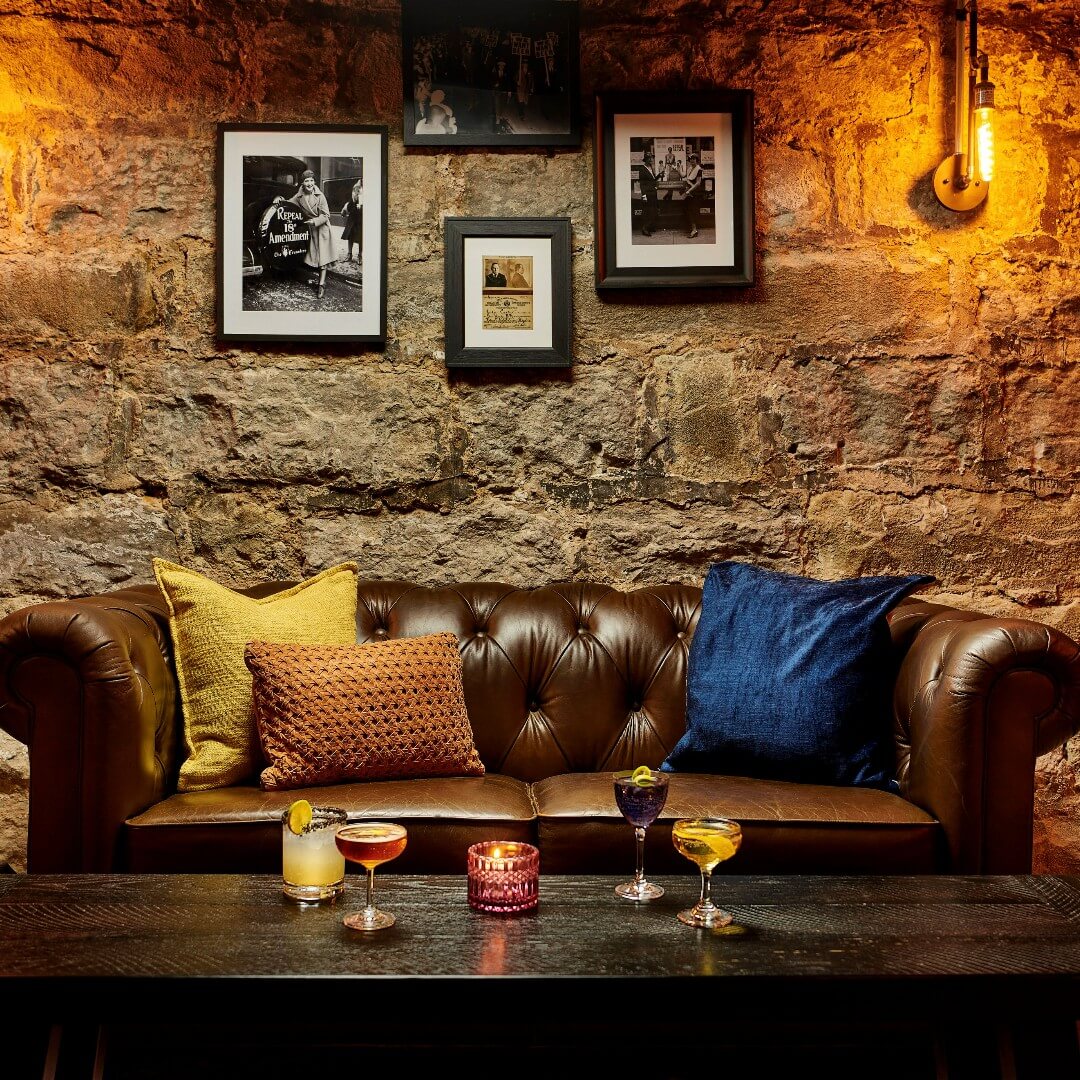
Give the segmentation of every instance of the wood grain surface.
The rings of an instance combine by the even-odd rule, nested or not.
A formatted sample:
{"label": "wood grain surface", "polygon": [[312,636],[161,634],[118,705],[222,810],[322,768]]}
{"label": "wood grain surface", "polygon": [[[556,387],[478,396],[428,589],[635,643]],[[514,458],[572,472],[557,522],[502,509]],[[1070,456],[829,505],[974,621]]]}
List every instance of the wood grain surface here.
{"label": "wood grain surface", "polygon": [[[677,1045],[682,1059],[709,1053],[724,1041],[767,1040],[778,1029],[860,1046],[857,1031],[914,1052],[923,1035],[927,1054],[944,1031],[976,1041],[1004,1026],[1032,1031],[1065,1020],[1074,1032],[1080,1009],[1080,879],[1056,877],[724,877],[714,885],[714,899],[734,912],[734,925],[714,933],[685,927],[675,915],[697,899],[697,881],[687,876],[657,877],[667,890],[661,899],[637,906],[613,896],[618,877],[541,877],[539,910],[512,918],[475,913],[467,907],[465,877],[377,877],[376,902],[398,917],[393,928],[366,936],[343,928],[342,916],[362,904],[361,878],[350,876],[346,895],[333,906],[301,908],[284,899],[276,876],[183,875],[19,876],[0,878],[0,993],[14,1016],[112,1024],[115,1046],[168,1042],[160,1027],[181,1016],[206,1028],[194,1045],[235,1046],[238,1010],[248,1017],[247,1042],[289,1041],[287,1030],[273,1020],[282,1002],[300,1000],[305,1044],[429,1048],[433,1054],[512,1042],[598,1053],[630,1038],[643,1047]],[[699,1001],[690,1019],[701,1021],[688,1030],[684,1009]]]}
{"label": "wood grain surface", "polygon": [[332,906],[300,907],[282,897],[279,879],[271,875],[19,875],[0,878],[0,979],[174,977],[466,977],[511,975],[613,978],[642,975],[788,978],[860,977],[1080,976],[1080,879],[1055,877],[727,877],[716,881],[713,900],[735,913],[735,925],[713,933],[686,928],[674,916],[697,899],[696,878],[658,877],[667,894],[648,904],[631,904],[612,895],[616,877],[542,877],[538,912],[512,917],[478,914],[467,907],[465,877],[376,877],[376,903],[397,915],[397,926],[366,937],[342,926],[342,915],[363,905],[362,880],[351,875],[345,896]]}

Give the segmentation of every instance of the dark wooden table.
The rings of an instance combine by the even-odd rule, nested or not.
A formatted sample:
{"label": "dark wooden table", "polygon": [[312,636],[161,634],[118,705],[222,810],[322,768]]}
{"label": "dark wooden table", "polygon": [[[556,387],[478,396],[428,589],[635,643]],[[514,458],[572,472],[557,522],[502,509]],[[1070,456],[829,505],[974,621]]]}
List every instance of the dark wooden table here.
{"label": "dark wooden table", "polygon": [[697,899],[697,877],[659,877],[667,895],[641,906],[614,897],[614,877],[541,877],[539,910],[512,918],[475,913],[467,907],[465,878],[381,874],[376,901],[397,916],[397,926],[368,936],[344,929],[340,918],[363,901],[360,877],[333,907],[300,908],[283,899],[277,877],[204,875],[84,876],[21,875],[0,877],[0,1012],[17,1055],[0,1061],[36,1077],[305,1076],[355,1062],[385,1072],[411,1064],[484,1068],[528,1076],[614,1075],[617,1062],[657,1061],[645,1079],[697,1077],[722,1065],[734,1076],[805,1075],[811,1061],[839,1077],[907,1078],[1080,1077],[1076,1019],[1080,1014],[1080,877],[717,877],[713,897],[736,914],[733,926],[714,932],[686,928],[674,915]]}

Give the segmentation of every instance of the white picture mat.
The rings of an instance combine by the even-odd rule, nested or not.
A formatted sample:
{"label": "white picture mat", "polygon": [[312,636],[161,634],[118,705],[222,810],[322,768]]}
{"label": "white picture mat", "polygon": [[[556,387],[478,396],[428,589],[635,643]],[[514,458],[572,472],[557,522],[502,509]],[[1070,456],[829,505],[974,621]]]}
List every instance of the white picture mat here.
{"label": "white picture mat", "polygon": [[[464,237],[463,250],[464,348],[507,349],[528,348],[549,349],[553,347],[552,238],[490,237]],[[533,259],[533,330],[484,330],[483,325],[482,292],[484,281],[484,258],[505,258],[530,255]]]}
{"label": "white picture mat", "polygon": [[[383,169],[381,133],[246,131],[225,131],[223,142],[223,235],[218,239],[222,247],[223,332],[227,334],[252,334],[369,336],[381,333]],[[363,159],[363,310],[359,312],[307,311],[244,311],[242,304],[243,202],[243,157],[262,155],[314,157],[357,157]]]}
{"label": "white picture mat", "polygon": [[[615,215],[615,263],[617,268],[735,266],[732,117],[731,113],[633,113],[613,116]],[[695,243],[646,245],[633,243],[630,139],[637,137],[705,137],[714,137],[714,214],[715,238],[712,244]]]}

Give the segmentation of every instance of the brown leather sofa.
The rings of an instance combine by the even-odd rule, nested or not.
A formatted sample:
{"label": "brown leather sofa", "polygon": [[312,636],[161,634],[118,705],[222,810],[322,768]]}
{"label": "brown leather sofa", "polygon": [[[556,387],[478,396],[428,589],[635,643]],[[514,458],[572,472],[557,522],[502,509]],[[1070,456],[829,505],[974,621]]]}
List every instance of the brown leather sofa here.
{"label": "brown leather sofa", "polygon": [[[175,792],[181,722],[164,605],[155,585],[90,598],[36,604],[0,621],[0,727],[30,746],[30,871],[279,872],[281,811],[296,796],[346,808],[351,818],[393,819],[408,825],[408,849],[386,871],[463,873],[467,845],[482,839],[522,839],[538,843],[544,873],[630,873],[634,863],[632,831],[615,809],[610,774],[614,769],[661,762],[684,730],[687,648],[696,626],[701,590],[685,585],[625,591],[579,582],[526,590],[489,582],[428,588],[392,581],[364,581],[359,588],[358,641],[452,630],[461,642],[468,709],[487,776],[370,782],[286,792],[262,792],[256,784],[182,795]],[[1031,621],[991,618],[909,598],[895,609],[890,626],[900,665],[893,696],[899,792],[803,785],[734,776],[673,774],[663,818],[649,831],[645,868],[652,873],[695,871],[672,850],[668,823],[680,816],[722,815],[740,820],[746,838],[730,872],[1013,873],[1031,870],[1034,759],[1075,733],[1080,715],[1080,649],[1064,634]],[[284,587],[280,582],[248,590],[262,596]]]}

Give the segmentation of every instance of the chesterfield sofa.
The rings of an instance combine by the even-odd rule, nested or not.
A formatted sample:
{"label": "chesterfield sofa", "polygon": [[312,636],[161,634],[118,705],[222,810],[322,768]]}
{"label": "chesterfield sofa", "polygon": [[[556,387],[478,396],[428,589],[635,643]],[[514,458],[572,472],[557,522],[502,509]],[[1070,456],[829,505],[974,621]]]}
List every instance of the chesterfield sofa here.
{"label": "chesterfield sofa", "polygon": [[[386,872],[464,873],[467,846],[482,839],[530,840],[540,847],[542,873],[628,873],[634,864],[632,831],[613,804],[611,770],[661,763],[684,731],[687,651],[699,615],[701,588],[673,585],[627,591],[582,582],[525,589],[494,583],[470,583],[437,588],[373,579],[359,583],[358,642],[452,630],[461,644],[467,705],[486,776],[378,781],[266,793],[255,784],[177,794],[181,721],[165,606],[156,586],[131,587],[97,597],[35,604],[0,620],[0,727],[30,747],[29,871],[33,872],[280,872],[281,812],[295,797],[344,808],[351,818],[393,819],[409,827],[408,847]],[[1080,660],[1076,643],[1056,630],[1026,620],[993,618],[909,598],[892,610],[890,625],[899,673],[892,693],[899,792],[788,783],[738,776],[674,773],[664,814],[647,835],[646,866],[651,873],[697,873],[671,846],[669,824],[682,816],[733,816],[745,830],[742,850],[723,868],[733,873],[1024,873],[1031,869],[1035,756],[1061,745],[1080,723]],[[288,583],[269,583],[245,591],[266,597]]]}

